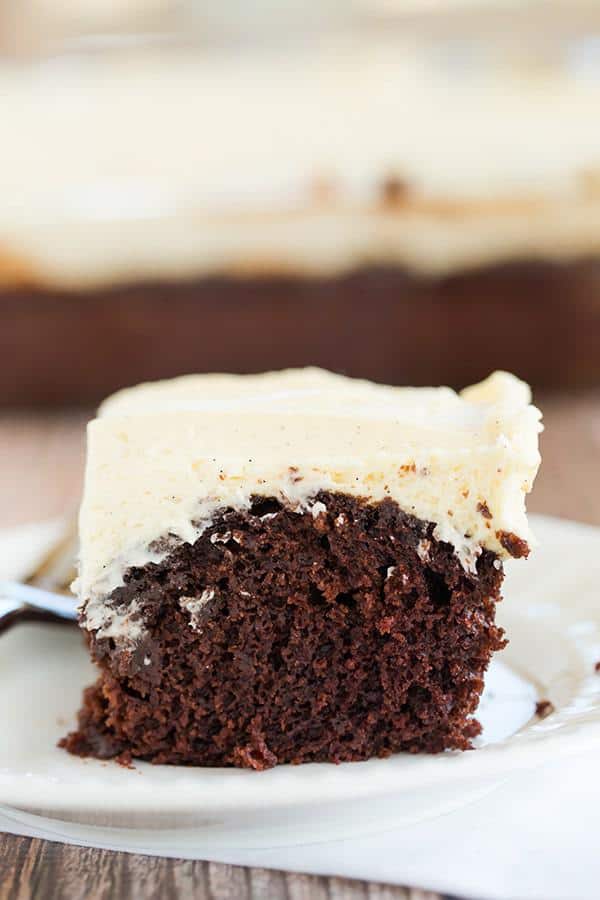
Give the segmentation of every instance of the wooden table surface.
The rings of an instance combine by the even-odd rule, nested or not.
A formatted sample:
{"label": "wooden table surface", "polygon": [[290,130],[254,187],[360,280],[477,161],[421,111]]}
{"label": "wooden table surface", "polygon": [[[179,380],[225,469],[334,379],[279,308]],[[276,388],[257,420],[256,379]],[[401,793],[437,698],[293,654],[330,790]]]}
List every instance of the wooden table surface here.
{"label": "wooden table surface", "polygon": [[[0,900],[104,900],[108,898],[134,898],[138,900],[188,898],[227,900],[366,900],[438,900],[438,895],[418,890],[362,882],[226,866],[218,864],[144,857],[68,846],[0,834]],[[90,411],[14,412],[0,414],[0,528],[68,513],[76,508],[80,491],[84,449],[84,425]],[[600,390],[535,398],[544,411],[546,430],[542,439],[543,465],[529,504],[531,511],[561,516],[600,525]]]}

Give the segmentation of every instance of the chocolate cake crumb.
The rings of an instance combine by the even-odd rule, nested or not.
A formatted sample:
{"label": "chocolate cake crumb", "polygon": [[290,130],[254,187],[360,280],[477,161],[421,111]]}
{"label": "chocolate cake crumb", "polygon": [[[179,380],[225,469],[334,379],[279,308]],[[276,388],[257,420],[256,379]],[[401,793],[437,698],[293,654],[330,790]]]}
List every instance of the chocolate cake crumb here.
{"label": "chocolate cake crumb", "polygon": [[486,501],[478,502],[476,509],[483,517],[489,520],[492,519],[492,515],[490,511]]}
{"label": "chocolate cake crumb", "polygon": [[410,188],[407,182],[395,176],[389,176],[383,180],[381,187],[381,200],[383,206],[393,208],[401,206],[405,204],[410,194]]}
{"label": "chocolate cake crumb", "polygon": [[496,536],[502,546],[512,557],[517,558],[528,557],[530,549],[526,541],[511,532],[501,531],[497,531]]}
{"label": "chocolate cake crumb", "polygon": [[600,661],[597,661],[595,665],[595,670],[596,672],[600,672]]}
{"label": "chocolate cake crumb", "polygon": [[[434,539],[434,525],[405,514],[391,498],[374,504],[342,494],[321,491],[310,502],[327,508],[326,516],[290,509],[271,497],[255,497],[249,510],[223,509],[194,544],[179,544],[161,561],[128,570],[123,585],[107,597],[107,607],[125,608],[135,600],[143,632],[134,644],[87,632],[92,655],[101,670],[97,683],[85,692],[78,730],[60,743],[76,755],[205,766],[240,766],[260,770],[282,763],[360,760],[405,751],[413,753],[468,749],[480,728],[474,718],[491,654],[505,645],[502,630],[493,622],[503,574],[496,555],[485,549],[478,558],[476,574],[464,570],[451,545]],[[207,587],[217,588],[211,602],[194,609],[195,629],[180,598],[202,596]],[[214,535],[236,534],[236,541],[213,542]]]}
{"label": "chocolate cake crumb", "polygon": [[554,704],[548,700],[541,700],[536,703],[535,715],[539,718],[543,719],[551,715],[555,710]]}
{"label": "chocolate cake crumb", "polygon": [[169,534],[152,541],[149,545],[148,549],[153,553],[161,554],[169,552],[175,549],[182,541],[177,535]]}

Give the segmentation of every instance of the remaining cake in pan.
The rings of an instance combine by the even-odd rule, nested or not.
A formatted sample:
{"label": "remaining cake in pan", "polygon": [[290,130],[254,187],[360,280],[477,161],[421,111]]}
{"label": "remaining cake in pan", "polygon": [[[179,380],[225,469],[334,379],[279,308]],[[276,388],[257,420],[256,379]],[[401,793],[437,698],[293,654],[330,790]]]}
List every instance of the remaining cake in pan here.
{"label": "remaining cake in pan", "polygon": [[[167,41],[115,40],[81,41],[74,53],[33,65],[0,66],[3,122],[0,153],[0,404],[92,402],[126,384],[198,370],[250,372],[309,363],[389,383],[460,385],[478,380],[497,367],[509,367],[536,385],[600,383],[600,129],[595,125],[600,99],[594,39],[600,27],[600,4],[566,19],[563,2],[500,2],[439,4],[375,2],[304,4],[325,21],[309,38],[297,17],[301,3],[154,3],[194,18],[181,28],[182,47],[170,22]],[[228,41],[199,22],[210,6],[235,26],[237,37]],[[92,7],[90,2],[38,2],[48,11]],[[41,17],[29,13],[22,27],[40,29]]]}
{"label": "remaining cake in pan", "polygon": [[506,557],[526,557],[531,539],[523,502],[538,469],[539,411],[530,405],[529,388],[501,371],[458,395],[449,389],[391,388],[307,368],[253,376],[206,375],[144,385],[111,397],[89,427],[88,464],[81,516],[80,617],[101,677],[85,694],[78,731],[62,742],[71,752],[106,757],[124,754],[156,762],[262,768],[285,762],[357,760],[394,753],[468,748],[479,727],[474,718],[491,652],[504,646],[502,631],[493,623]]}

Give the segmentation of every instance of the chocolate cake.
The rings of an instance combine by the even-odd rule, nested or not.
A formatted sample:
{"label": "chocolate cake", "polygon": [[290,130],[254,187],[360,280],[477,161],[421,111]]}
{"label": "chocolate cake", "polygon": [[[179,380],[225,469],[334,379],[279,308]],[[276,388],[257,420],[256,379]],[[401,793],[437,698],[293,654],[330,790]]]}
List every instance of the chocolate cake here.
{"label": "chocolate cake", "polygon": [[[225,4],[220,14],[239,30],[229,42],[193,21],[170,27],[164,42],[103,40],[92,52],[44,60],[45,79],[37,76],[41,63],[0,68],[0,89],[7,123],[0,150],[0,404],[93,402],[127,384],[199,371],[259,372],[267,368],[313,365],[394,384],[471,384],[497,367],[508,368],[538,386],[600,382],[600,129],[594,127],[600,89],[585,33],[597,34],[600,11],[590,9],[587,23],[577,14],[552,16],[553,3],[487,3],[448,7],[418,14],[414,4],[403,14],[404,4],[312,4],[311,13],[325,20],[308,40],[287,4],[269,4],[243,19]],[[171,11],[199,15],[199,4],[170,4]]]}
{"label": "chocolate cake", "polygon": [[449,389],[401,389],[356,381],[315,369],[246,376],[196,376],[132,388],[108,400],[89,427],[87,475],[80,521],[80,620],[99,671],[98,682],[85,692],[78,729],[61,743],[74,754],[175,764],[264,768],[281,763],[360,760],[397,753],[468,749],[480,726],[474,718],[490,656],[506,642],[494,620],[506,558],[527,556],[531,540],[523,503],[538,468],[539,412],[530,405],[527,385],[502,372],[458,395]]}

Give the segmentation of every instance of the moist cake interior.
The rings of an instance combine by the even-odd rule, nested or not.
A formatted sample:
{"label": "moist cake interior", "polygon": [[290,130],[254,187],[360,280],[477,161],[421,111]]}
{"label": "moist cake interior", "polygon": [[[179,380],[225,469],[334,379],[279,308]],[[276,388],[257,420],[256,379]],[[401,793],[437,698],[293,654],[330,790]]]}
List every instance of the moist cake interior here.
{"label": "moist cake interior", "polygon": [[[495,552],[483,550],[473,571],[465,570],[450,544],[434,539],[434,525],[407,514],[390,498],[373,504],[341,493],[320,492],[309,510],[299,512],[270,497],[254,497],[249,510],[223,509],[194,543],[172,542],[164,559],[131,569],[105,602],[115,615],[126,617],[134,641],[121,641],[87,631],[91,652],[101,671],[98,682],[85,693],[78,729],[61,742],[71,753],[101,757],[139,758],[158,763],[267,768],[279,763],[361,760],[395,753],[469,748],[480,727],[474,717],[491,653],[504,647],[503,631],[493,623],[502,579],[502,563]],[[514,556],[527,553],[526,544],[518,541],[510,546]]]}

